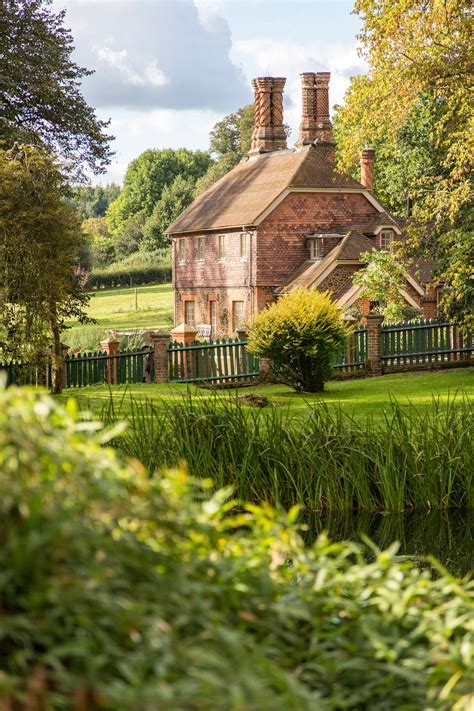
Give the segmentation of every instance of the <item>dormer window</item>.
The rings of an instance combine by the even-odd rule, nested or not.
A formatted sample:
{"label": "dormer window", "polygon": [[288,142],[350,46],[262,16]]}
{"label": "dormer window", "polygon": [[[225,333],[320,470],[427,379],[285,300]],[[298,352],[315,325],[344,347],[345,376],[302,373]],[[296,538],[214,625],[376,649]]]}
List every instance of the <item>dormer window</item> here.
{"label": "dormer window", "polygon": [[383,229],[380,234],[380,248],[386,251],[390,251],[393,239],[393,230],[389,229]]}
{"label": "dormer window", "polygon": [[315,261],[320,260],[322,256],[322,242],[320,238],[314,238],[309,240],[310,250],[310,260]]}

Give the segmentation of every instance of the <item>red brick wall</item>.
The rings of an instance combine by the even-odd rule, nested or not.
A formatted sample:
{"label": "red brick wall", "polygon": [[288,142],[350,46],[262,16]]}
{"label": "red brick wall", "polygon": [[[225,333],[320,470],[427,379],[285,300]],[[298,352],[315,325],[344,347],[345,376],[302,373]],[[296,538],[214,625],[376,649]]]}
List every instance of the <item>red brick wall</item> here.
{"label": "red brick wall", "polygon": [[341,225],[362,224],[367,222],[378,213],[374,206],[360,193],[290,193],[263,221],[257,231],[256,279],[259,286],[278,286],[287,279],[304,260],[309,258],[309,245],[305,245],[304,238],[307,234],[314,232],[336,232]]}
{"label": "red brick wall", "polygon": [[[226,286],[231,287],[249,287],[249,271],[252,260],[252,255],[247,259],[240,259],[240,231],[201,235],[182,235],[186,240],[186,260],[184,264],[179,264],[177,256],[178,246],[178,237],[173,238],[174,287],[178,289],[186,289],[192,287],[205,286],[210,288]],[[198,238],[205,235],[205,261],[197,261]],[[218,234],[225,234],[225,257],[222,261],[218,259]],[[255,250],[254,240],[251,240],[253,251]]]}

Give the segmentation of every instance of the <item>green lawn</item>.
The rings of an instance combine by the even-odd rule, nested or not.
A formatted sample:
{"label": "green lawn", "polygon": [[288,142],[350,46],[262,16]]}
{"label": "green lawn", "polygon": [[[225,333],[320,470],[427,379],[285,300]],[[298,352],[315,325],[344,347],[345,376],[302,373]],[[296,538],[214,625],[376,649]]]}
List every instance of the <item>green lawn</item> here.
{"label": "green lawn", "polygon": [[72,347],[93,348],[92,341],[100,341],[105,335],[106,329],[130,330],[134,329],[171,328],[173,321],[173,297],[171,284],[160,284],[158,285],[146,285],[138,287],[137,309],[135,309],[135,287],[121,288],[95,291],[91,293],[90,305],[87,311],[88,315],[97,320],[97,324],[83,326],[79,324],[74,325],[63,334],[63,341]]}
{"label": "green lawn", "polygon": [[[275,407],[287,408],[293,413],[304,413],[308,406],[321,401],[330,406],[341,406],[347,413],[359,418],[370,416],[380,418],[389,407],[391,399],[395,398],[403,405],[429,406],[434,396],[444,402],[458,394],[463,393],[470,398],[474,398],[474,368],[462,368],[457,370],[437,371],[422,373],[408,373],[344,381],[330,381],[325,392],[319,395],[297,394],[284,385],[253,386],[237,389],[216,391],[219,398],[227,398],[252,394],[266,395]],[[97,414],[112,392],[117,402],[123,398],[124,405],[131,394],[134,398],[146,399],[150,398],[168,400],[181,397],[188,392],[197,397],[209,397],[213,394],[210,390],[181,384],[149,385],[140,384],[128,386],[115,386],[110,389],[104,385],[64,391],[63,397],[77,396],[82,400],[86,400],[89,407]]]}

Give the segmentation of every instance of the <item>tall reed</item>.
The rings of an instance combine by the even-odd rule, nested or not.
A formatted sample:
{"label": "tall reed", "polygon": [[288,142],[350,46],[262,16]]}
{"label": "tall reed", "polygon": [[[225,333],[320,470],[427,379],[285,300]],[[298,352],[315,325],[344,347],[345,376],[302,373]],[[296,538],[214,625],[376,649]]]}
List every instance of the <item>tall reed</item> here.
{"label": "tall reed", "polygon": [[194,476],[211,478],[216,488],[231,485],[237,497],[258,502],[266,501],[286,507],[297,504],[307,510],[324,512],[349,510],[398,512],[406,510],[467,509],[474,507],[472,414],[473,405],[466,396],[460,395],[442,404],[434,398],[430,407],[420,409],[393,401],[382,421],[355,421],[339,408],[331,409],[321,403],[311,408],[306,416],[292,414],[285,408],[272,407],[264,410],[246,407],[235,397],[198,399],[188,396],[178,401],[145,401],[132,398],[116,402],[112,397],[103,410],[102,419],[107,424],[124,418],[130,425],[115,444],[125,454],[141,460],[150,472],[185,461]]}

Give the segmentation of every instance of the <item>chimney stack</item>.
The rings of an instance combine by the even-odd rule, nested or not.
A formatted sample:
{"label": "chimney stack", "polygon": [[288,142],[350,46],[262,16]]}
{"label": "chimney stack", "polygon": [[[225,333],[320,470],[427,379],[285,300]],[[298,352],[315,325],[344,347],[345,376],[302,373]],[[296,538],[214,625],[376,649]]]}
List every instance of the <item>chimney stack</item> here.
{"label": "chimney stack", "polygon": [[334,143],[331,120],[329,114],[329,87],[330,73],[326,72],[320,72],[318,73],[305,73],[301,74],[302,90],[302,116],[299,137],[296,145],[299,146],[310,144],[317,141],[330,144]]}
{"label": "chimney stack", "polygon": [[255,122],[249,154],[251,156],[287,148],[287,143],[285,129],[283,123],[283,92],[286,79],[279,77],[260,77],[252,81],[255,97]]}
{"label": "chimney stack", "polygon": [[374,176],[375,153],[374,149],[367,146],[362,150],[361,157],[361,182],[363,186],[369,190],[373,190]]}

